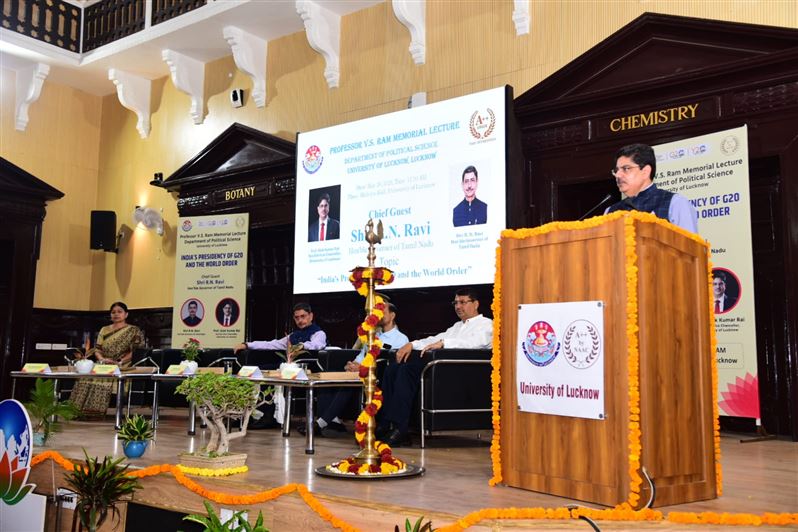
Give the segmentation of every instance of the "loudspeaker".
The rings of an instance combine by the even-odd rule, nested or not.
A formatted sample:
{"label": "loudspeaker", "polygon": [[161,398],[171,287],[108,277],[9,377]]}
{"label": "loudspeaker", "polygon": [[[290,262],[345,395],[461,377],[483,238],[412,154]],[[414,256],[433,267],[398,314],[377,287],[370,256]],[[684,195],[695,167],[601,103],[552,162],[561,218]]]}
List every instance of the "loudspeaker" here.
{"label": "loudspeaker", "polygon": [[116,215],[114,211],[91,211],[90,236],[90,249],[97,250],[112,251],[116,251]]}

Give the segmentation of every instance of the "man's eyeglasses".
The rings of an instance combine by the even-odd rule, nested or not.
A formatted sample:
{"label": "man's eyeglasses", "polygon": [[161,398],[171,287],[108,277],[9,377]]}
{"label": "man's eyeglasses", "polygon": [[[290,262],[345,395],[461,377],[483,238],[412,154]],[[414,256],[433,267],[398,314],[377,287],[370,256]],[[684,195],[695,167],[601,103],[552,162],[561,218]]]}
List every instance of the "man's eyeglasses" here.
{"label": "man's eyeglasses", "polygon": [[465,300],[455,300],[451,302],[452,306],[464,305],[468,303],[475,301],[471,299],[467,299]]}
{"label": "man's eyeglasses", "polygon": [[640,168],[640,166],[638,165],[623,165],[625,166],[617,167],[611,169],[611,175],[616,176],[621,173],[626,174],[633,168]]}

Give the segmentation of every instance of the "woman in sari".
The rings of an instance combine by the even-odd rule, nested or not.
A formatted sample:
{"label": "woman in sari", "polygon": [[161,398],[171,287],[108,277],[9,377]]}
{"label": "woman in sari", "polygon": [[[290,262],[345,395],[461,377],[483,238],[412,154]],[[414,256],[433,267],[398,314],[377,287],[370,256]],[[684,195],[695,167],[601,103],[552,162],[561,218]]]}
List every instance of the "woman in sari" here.
{"label": "woman in sari", "polygon": [[[110,309],[111,324],[103,327],[99,333],[93,354],[98,364],[113,364],[125,368],[130,365],[134,349],[145,344],[143,332],[137,327],[126,322],[128,315],[128,309],[124,302],[114,302]],[[114,387],[114,381],[109,379],[78,380],[72,391],[71,400],[81,411],[84,416],[95,415],[105,415]]]}

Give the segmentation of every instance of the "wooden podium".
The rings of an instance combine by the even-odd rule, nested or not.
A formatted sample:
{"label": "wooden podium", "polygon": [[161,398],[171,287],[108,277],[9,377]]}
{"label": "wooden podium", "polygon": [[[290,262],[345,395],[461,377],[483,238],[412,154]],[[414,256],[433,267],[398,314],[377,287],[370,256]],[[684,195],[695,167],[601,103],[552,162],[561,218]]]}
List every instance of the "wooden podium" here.
{"label": "wooden podium", "polygon": [[[636,335],[639,345],[640,464],[645,467],[656,488],[655,507],[716,498],[716,477],[713,387],[711,329],[714,325],[710,303],[708,261],[708,245],[673,229],[669,223],[657,223],[653,215],[641,213],[617,213],[582,222],[556,223],[533,230],[519,230],[501,239],[500,263],[501,421],[501,474],[507,485],[610,506],[629,501],[634,466],[630,467],[630,401],[630,377],[638,370],[629,367],[630,353],[636,351],[626,327],[640,327]],[[516,375],[517,313],[519,304],[583,301],[604,300],[605,420],[597,420],[519,412]],[[640,505],[647,503],[651,493],[645,479],[640,486]],[[638,316],[634,315],[636,297]]]}

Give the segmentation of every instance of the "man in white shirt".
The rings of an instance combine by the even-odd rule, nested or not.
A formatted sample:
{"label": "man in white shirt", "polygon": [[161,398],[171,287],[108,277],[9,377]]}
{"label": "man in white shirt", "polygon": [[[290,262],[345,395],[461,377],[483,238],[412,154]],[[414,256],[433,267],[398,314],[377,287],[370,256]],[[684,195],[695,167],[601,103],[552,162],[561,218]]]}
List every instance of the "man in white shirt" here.
{"label": "man in white shirt", "polygon": [[[458,289],[452,303],[459,320],[443,333],[407,343],[396,352],[396,364],[390,364],[386,369],[381,384],[384,395],[383,407],[379,413],[378,437],[393,447],[409,443],[407,431],[412,406],[420,384],[420,375],[427,362],[424,358],[426,352],[435,349],[483,349],[491,347],[493,334],[492,320],[479,313],[479,301],[476,292],[469,288]],[[414,350],[418,351],[418,357],[410,356]]]}

